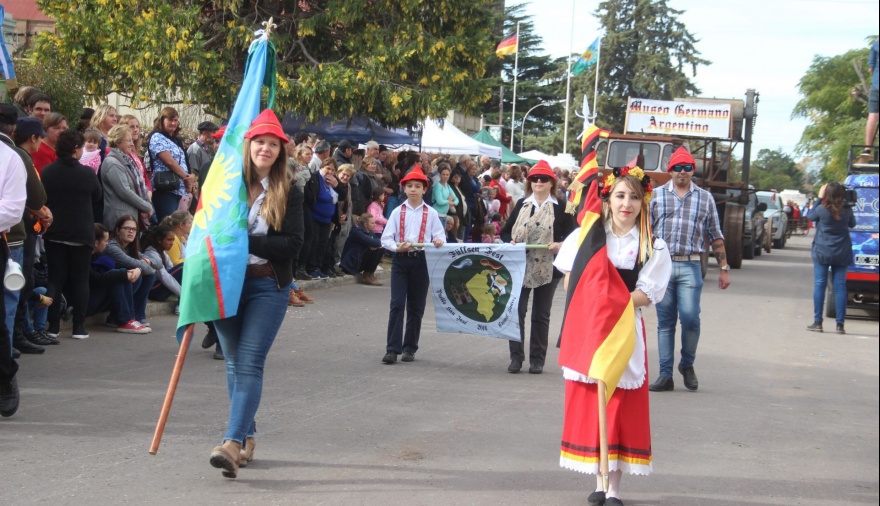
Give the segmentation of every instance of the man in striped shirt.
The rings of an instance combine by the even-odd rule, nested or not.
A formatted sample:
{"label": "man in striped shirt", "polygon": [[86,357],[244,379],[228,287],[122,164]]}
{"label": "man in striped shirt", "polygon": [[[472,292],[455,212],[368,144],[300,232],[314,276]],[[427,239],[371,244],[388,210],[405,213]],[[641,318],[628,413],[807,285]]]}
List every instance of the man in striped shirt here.
{"label": "man in striped shirt", "polygon": [[658,326],[658,341],[660,368],[659,378],[648,387],[652,391],[670,391],[674,389],[672,370],[674,359],[676,320],[681,321],[681,356],[678,368],[683,377],[685,388],[697,391],[698,383],[693,366],[700,334],[700,299],[703,284],[700,255],[705,250],[704,235],[708,238],[709,243],[721,269],[718,285],[721,290],[726,289],[730,283],[723,236],[714,199],[709,192],[698,187],[692,181],[696,162],[684,147],[679,147],[671,157],[667,170],[671,175],[671,181],[655,190],[650,206],[653,234],[667,242],[673,262],[673,272],[663,299],[657,306]]}

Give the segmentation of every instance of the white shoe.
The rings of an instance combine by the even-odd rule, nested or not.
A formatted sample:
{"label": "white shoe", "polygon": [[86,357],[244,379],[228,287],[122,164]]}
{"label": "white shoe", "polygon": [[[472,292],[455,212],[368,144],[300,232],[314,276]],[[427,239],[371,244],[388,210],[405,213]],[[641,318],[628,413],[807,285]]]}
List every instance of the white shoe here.
{"label": "white shoe", "polygon": [[376,267],[375,272],[383,272],[384,270],[382,266],[380,265]]}

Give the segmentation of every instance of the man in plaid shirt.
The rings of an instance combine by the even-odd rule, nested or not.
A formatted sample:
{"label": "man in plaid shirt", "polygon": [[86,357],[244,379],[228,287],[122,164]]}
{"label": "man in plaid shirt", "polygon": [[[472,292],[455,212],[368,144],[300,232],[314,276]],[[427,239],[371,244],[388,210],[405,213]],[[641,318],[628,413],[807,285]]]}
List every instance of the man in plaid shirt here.
{"label": "man in plaid shirt", "polygon": [[692,183],[695,166],[694,157],[683,147],[679,147],[670,159],[667,170],[671,175],[671,180],[654,192],[650,205],[652,223],[654,235],[664,240],[668,245],[673,262],[673,272],[663,299],[657,306],[658,326],[658,341],[660,368],[659,378],[648,387],[652,391],[670,391],[674,389],[672,370],[674,359],[676,320],[681,320],[681,356],[678,368],[683,377],[685,387],[690,390],[697,390],[698,382],[693,366],[700,334],[700,300],[703,283],[700,254],[705,250],[704,235],[708,237],[709,243],[721,269],[718,285],[722,290],[730,286],[729,271],[721,228],[715,203],[711,194]]}

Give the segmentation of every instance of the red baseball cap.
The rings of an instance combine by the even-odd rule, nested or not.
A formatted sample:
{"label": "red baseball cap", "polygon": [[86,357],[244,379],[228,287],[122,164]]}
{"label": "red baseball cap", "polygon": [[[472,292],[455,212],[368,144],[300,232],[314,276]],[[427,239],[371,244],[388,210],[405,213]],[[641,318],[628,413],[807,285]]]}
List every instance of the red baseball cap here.
{"label": "red baseball cap", "polygon": [[558,180],[556,175],[548,163],[544,160],[540,160],[537,164],[530,169],[527,176],[527,179],[538,175],[542,175],[547,176],[554,180]]}
{"label": "red baseball cap", "polygon": [[212,137],[217,140],[221,140],[226,130],[226,125],[222,125],[216,132],[212,133]]}
{"label": "red baseball cap", "polygon": [[282,128],[274,112],[270,109],[266,109],[256,117],[243,137],[247,139],[251,139],[257,136],[267,134],[273,135],[279,138],[283,144],[290,142]]}

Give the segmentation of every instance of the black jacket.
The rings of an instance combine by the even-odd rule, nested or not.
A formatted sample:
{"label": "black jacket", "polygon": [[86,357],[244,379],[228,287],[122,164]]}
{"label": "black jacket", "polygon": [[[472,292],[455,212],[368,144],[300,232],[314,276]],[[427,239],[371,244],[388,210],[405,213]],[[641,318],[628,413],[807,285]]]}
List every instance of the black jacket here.
{"label": "black jacket", "polygon": [[93,212],[93,206],[104,203],[101,187],[97,177],[91,169],[82,165],[74,158],[65,155],[41,170],[41,179],[47,195],[46,206],[53,212],[53,223],[44,235],[46,240],[71,242],[90,247],[94,247],[94,225],[96,221]]}
{"label": "black jacket", "polygon": [[269,261],[274,271],[279,288],[287,288],[293,279],[293,259],[297,257],[303,242],[304,227],[303,222],[303,195],[295,185],[291,184],[288,197],[287,207],[281,230],[276,230],[270,227],[267,236],[249,236],[249,253]]}

